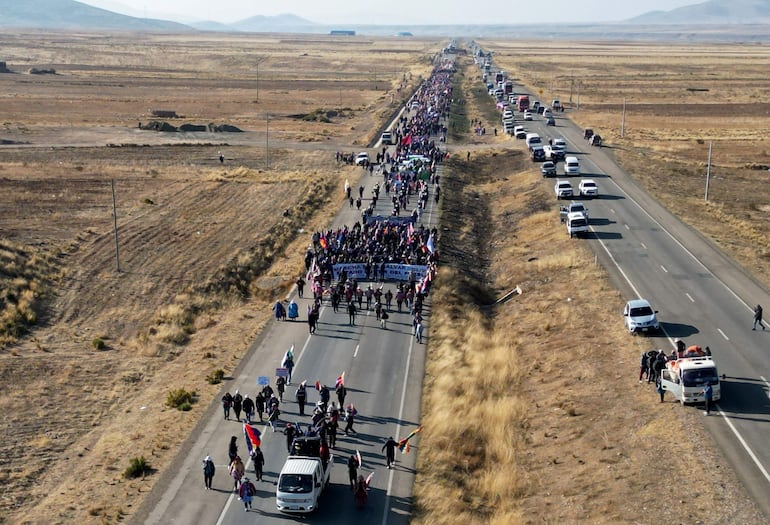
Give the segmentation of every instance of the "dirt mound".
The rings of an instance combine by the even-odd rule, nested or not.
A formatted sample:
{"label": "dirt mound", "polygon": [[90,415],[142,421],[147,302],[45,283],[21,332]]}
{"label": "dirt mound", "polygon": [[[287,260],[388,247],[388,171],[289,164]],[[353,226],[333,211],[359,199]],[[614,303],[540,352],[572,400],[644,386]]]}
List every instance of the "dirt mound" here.
{"label": "dirt mound", "polygon": [[162,121],[152,120],[145,124],[139,123],[139,129],[165,132],[202,132],[225,133],[231,133],[244,132],[239,127],[227,124],[219,124],[210,123],[206,125],[187,123],[177,127],[167,122]]}

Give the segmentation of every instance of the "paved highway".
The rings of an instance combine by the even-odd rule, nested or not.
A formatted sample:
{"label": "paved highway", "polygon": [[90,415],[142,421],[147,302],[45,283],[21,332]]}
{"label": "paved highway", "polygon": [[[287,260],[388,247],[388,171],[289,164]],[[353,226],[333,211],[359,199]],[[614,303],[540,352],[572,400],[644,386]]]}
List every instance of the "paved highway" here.
{"label": "paved highway", "polygon": [[[322,497],[319,510],[312,517],[313,523],[371,523],[393,525],[409,523],[415,454],[397,454],[397,465],[392,471],[386,468],[382,446],[390,435],[399,440],[418,426],[426,344],[417,344],[412,336],[411,316],[405,309],[403,313],[392,312],[386,330],[381,329],[373,311],[362,310],[351,327],[344,307],[335,314],[329,305],[322,309],[317,333],[309,336],[307,322],[271,322],[227,386],[231,393],[237,390],[255,397],[257,376],[269,376],[273,385],[275,372],[286,350],[294,344],[296,367],[282,404],[281,420],[310,424],[310,415],[300,417],[294,398],[295,386],[303,380],[308,380],[308,405],[305,411],[309,415],[319,395],[312,387],[317,380],[329,386],[333,393],[335,379],[344,371],[348,395],[345,403],[353,403],[359,412],[355,425],[356,435],[344,436],[342,422],[334,456],[330,487]],[[247,512],[232,490],[233,484],[227,473],[229,436],[237,436],[240,456],[248,459],[241,423],[223,420],[221,407],[217,404],[206,416],[197,433],[188,440],[178,471],[170,474],[157,485],[167,487],[150,496],[149,515],[137,515],[138,520],[156,524],[181,523],[236,524],[255,523],[295,523],[296,518],[277,513],[275,503],[275,483],[287,454],[286,441],[283,433],[271,431],[269,426],[257,425],[263,433],[263,450],[266,458],[264,482],[255,482],[257,489],[252,512]],[[374,472],[368,506],[356,510],[348,484],[347,457],[359,450],[364,464],[358,473]],[[212,491],[203,490],[201,461],[209,453],[217,465]],[[360,212],[345,205],[334,222],[334,226],[350,225],[360,218]],[[437,209],[432,194],[420,222],[427,227],[436,225]],[[368,197],[374,184],[382,181],[382,177],[363,175],[360,180]],[[375,214],[388,214],[390,203],[382,191]],[[309,299],[297,299],[303,320]],[[424,310],[426,330],[431,306],[428,299]],[[246,470],[253,481],[253,469],[250,462]],[[354,194],[359,182],[351,181]],[[394,282],[385,285],[395,291]],[[417,205],[413,195],[410,206]]]}
{"label": "paved highway", "polygon": [[[562,136],[568,140],[568,152],[579,157],[581,166],[581,177],[565,177],[560,164],[558,178],[570,180],[576,191],[579,178],[594,178],[600,188],[601,198],[586,201],[590,211],[591,234],[588,242],[627,299],[642,297],[649,300],[658,311],[663,333],[650,339],[650,347],[670,349],[665,340],[683,339],[688,344],[710,345],[721,374],[726,375],[722,387],[722,400],[717,405],[717,417],[704,418],[704,424],[720,446],[739,477],[765,514],[770,517],[770,449],[767,438],[770,421],[770,354],[770,331],[751,331],[754,304],[770,305],[770,296],[765,289],[709,241],[682,222],[639,188],[635,183],[612,159],[607,148],[590,147],[579,129],[557,112],[557,127],[546,127],[540,115],[525,127],[541,134],[545,142],[550,137]],[[636,388],[633,371],[629,370],[629,388]],[[551,191],[556,178],[544,179]],[[563,227],[554,214],[554,227]],[[616,322],[623,323],[620,310]],[[682,410],[698,410],[689,406]]]}

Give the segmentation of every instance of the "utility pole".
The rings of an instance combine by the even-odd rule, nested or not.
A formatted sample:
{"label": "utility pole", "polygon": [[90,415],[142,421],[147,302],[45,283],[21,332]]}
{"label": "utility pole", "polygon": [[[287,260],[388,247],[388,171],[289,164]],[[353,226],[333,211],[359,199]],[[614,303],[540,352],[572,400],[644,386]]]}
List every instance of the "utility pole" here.
{"label": "utility pole", "polygon": [[622,139],[624,136],[625,121],[626,109],[626,99],[624,96],[623,103],[622,115],[621,126],[621,132],[620,134]]}
{"label": "utility pole", "polygon": [[266,113],[266,147],[265,152],[266,166],[266,170],[269,169],[269,115],[270,114]]}
{"label": "utility pole", "polygon": [[115,190],[115,183],[114,179],[111,179],[111,186],[113,209],[113,216],[114,234],[115,248],[116,266],[116,270],[119,274],[120,270],[119,254],[118,234],[117,221],[116,201]]}
{"label": "utility pole", "polygon": [[709,147],[707,167],[706,180],[705,193],[704,200],[707,202],[709,198],[710,170],[711,172],[712,149],[712,142],[710,142]]}
{"label": "utility pole", "polygon": [[263,62],[269,58],[269,56],[259,56],[261,57],[257,57],[256,64],[256,98],[255,103],[259,103],[259,65]]}

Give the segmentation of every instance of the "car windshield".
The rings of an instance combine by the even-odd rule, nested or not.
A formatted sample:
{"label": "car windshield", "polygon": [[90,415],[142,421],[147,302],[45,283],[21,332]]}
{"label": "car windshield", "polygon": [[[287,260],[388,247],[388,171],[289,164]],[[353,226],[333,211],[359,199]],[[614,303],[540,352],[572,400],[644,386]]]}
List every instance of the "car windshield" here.
{"label": "car windshield", "polygon": [[643,306],[641,307],[631,308],[630,313],[630,317],[644,317],[653,315],[653,309],[649,306]]}
{"label": "car windshield", "polygon": [[686,387],[692,387],[705,386],[706,384],[717,385],[719,381],[718,375],[715,368],[701,368],[703,369],[686,370],[682,371],[682,384]]}
{"label": "car windshield", "polygon": [[313,487],[311,475],[289,474],[285,474],[280,477],[278,490],[281,492],[290,493],[310,493]]}

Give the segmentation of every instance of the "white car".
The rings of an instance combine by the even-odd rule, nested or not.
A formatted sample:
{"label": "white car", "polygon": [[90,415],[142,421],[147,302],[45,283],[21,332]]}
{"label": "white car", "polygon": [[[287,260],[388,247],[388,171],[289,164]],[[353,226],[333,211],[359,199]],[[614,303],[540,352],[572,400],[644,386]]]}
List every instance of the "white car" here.
{"label": "white car", "polygon": [[598,197],[598,187],[593,179],[582,179],[579,184],[579,193],[581,197],[589,197],[591,198]]}
{"label": "white car", "polygon": [[627,302],[624,308],[623,315],[626,327],[631,334],[636,334],[642,332],[658,331],[660,327],[656,314],[659,313],[652,308],[651,304],[645,299],[638,299]]}
{"label": "white car", "polygon": [[552,146],[555,148],[560,147],[564,149],[566,152],[567,144],[565,139],[560,137],[559,137],[552,139]]}
{"label": "white car", "polygon": [[532,113],[529,111],[525,111],[523,115],[523,119],[526,121],[531,121],[533,120]]}
{"label": "white car", "polygon": [[355,160],[355,164],[358,165],[363,165],[369,162],[369,157],[368,153],[364,152],[360,152],[356,157]]}
{"label": "white car", "polygon": [[573,195],[573,190],[571,184],[567,181],[561,180],[557,180],[554,187],[555,194],[558,199],[567,198],[571,198]]}

